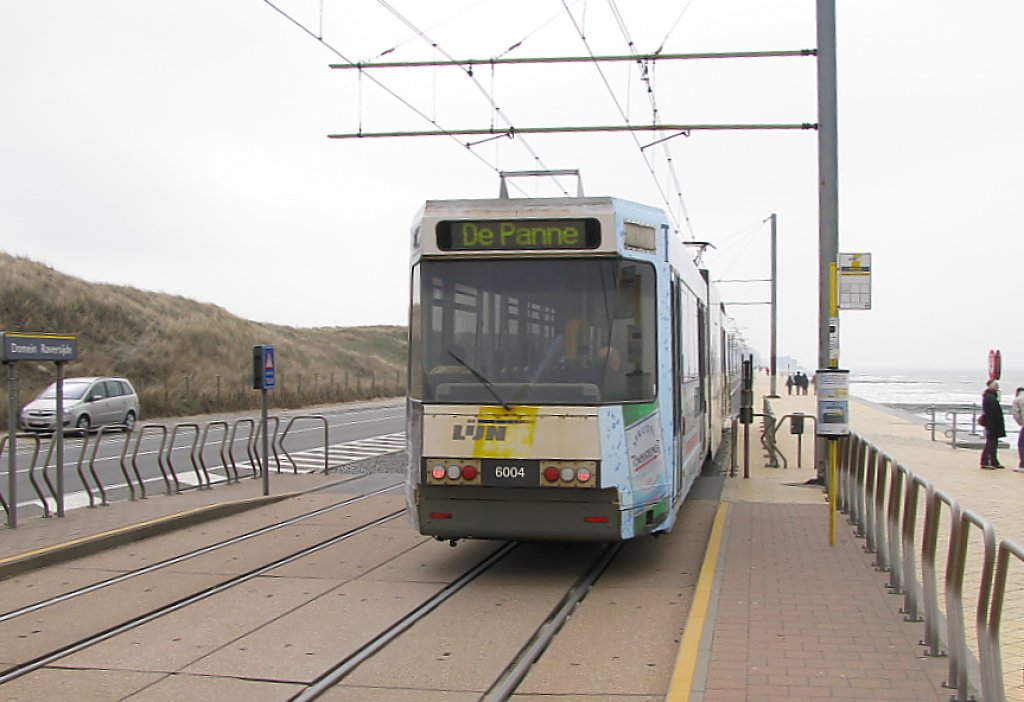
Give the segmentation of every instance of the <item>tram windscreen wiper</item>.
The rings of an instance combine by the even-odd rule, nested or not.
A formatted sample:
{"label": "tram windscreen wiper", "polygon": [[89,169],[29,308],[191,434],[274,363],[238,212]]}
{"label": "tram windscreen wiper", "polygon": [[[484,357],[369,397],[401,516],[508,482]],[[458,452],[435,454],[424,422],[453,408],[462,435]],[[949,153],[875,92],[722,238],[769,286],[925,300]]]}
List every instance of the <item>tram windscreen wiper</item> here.
{"label": "tram windscreen wiper", "polygon": [[508,412],[511,408],[502,398],[491,382],[469,364],[450,349],[446,349],[448,354],[461,365],[471,372],[487,389],[504,409]]}

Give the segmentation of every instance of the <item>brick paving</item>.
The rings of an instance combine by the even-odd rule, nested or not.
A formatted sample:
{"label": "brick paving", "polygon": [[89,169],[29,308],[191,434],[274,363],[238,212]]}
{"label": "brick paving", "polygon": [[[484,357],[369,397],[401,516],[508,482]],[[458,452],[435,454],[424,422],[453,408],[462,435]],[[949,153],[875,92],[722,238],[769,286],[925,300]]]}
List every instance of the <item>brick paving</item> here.
{"label": "brick paving", "polygon": [[[786,426],[778,432],[779,445],[789,460],[790,468],[766,468],[756,429],[751,434],[751,478],[727,478],[722,498],[731,508],[717,576],[712,615],[705,625],[709,642],[698,663],[698,674],[689,699],[693,702],[760,702],[846,699],[919,701],[949,700],[953,691],[943,687],[949,659],[928,659],[919,643],[924,624],[905,622],[899,611],[903,599],[886,591],[886,575],[877,571],[843,514],[837,516],[836,545],[828,545],[828,508],[822,488],[805,484],[813,475],[813,437],[805,434],[803,468],[796,469],[796,443]],[[1024,539],[1024,511],[1018,508],[1024,493],[1024,473],[978,470],[977,450],[952,450],[947,444],[931,441],[920,421],[855,399],[852,403],[852,427],[933,484],[994,523],[998,538]],[[25,519],[18,530],[0,530],[0,560],[13,555],[199,507],[260,495],[260,481],[244,480],[237,485],[71,512],[66,519]],[[272,476],[273,493],[299,491],[336,480],[337,476],[276,476]],[[777,417],[795,411],[814,414],[814,396],[784,396],[772,402]],[[1003,462],[1011,465],[1012,451],[1003,451]]]}

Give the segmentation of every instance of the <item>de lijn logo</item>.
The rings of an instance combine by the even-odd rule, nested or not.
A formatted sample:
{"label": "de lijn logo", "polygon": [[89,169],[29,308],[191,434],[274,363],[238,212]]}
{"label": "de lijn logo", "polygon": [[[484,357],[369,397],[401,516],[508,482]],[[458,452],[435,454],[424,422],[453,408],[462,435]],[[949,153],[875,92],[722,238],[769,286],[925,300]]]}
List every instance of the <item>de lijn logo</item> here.
{"label": "de lijn logo", "polygon": [[452,429],[452,439],[459,441],[469,440],[474,441],[483,440],[501,442],[505,441],[508,428],[513,425],[528,424],[528,420],[520,419],[486,419],[470,418],[463,424],[455,424]]}

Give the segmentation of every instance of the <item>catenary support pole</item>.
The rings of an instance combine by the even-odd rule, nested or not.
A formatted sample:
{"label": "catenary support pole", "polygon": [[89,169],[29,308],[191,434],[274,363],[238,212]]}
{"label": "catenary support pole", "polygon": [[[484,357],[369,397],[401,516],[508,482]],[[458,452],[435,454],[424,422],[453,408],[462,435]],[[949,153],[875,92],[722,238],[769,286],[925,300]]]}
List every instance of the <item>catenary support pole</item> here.
{"label": "catenary support pole", "polygon": [[9,478],[8,495],[9,510],[8,527],[17,528],[17,510],[18,512],[16,461],[16,436],[18,424],[17,409],[17,380],[16,365],[13,361],[6,364],[8,369],[9,396],[8,411],[8,441],[7,445]]}
{"label": "catenary support pole", "polygon": [[[57,501],[56,514],[59,519],[65,516],[64,483],[64,424],[63,420],[64,412],[64,383],[65,371],[63,362],[56,362],[57,372],[55,420],[56,461]],[[126,434],[125,441],[129,439]],[[84,451],[84,444],[82,450]]]}
{"label": "catenary support pole", "polygon": [[[818,111],[819,239],[819,323],[818,368],[828,368],[830,357],[830,314],[829,265],[838,259],[838,165],[835,0],[817,0],[816,20],[818,49],[817,66]],[[816,468],[820,482],[825,482],[827,459],[824,442],[819,442],[819,449],[816,453]]]}
{"label": "catenary support pole", "polygon": [[777,390],[777,270],[777,216],[774,212],[770,217],[771,225],[771,283],[770,306],[770,390],[769,397],[773,398],[778,397]]}

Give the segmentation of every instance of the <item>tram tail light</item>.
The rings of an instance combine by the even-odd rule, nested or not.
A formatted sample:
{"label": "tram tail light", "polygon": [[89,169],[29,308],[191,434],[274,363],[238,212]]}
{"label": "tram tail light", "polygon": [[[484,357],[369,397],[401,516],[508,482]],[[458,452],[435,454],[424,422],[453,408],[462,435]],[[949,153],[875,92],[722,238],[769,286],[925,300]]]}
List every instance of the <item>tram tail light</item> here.
{"label": "tram tail light", "polygon": [[590,524],[604,524],[609,522],[609,518],[602,516],[584,516],[584,522]]}
{"label": "tram tail light", "polygon": [[437,512],[431,512],[428,516],[432,519],[449,519],[452,517],[451,513]]}
{"label": "tram tail light", "polygon": [[423,482],[428,485],[458,486],[463,485],[481,485],[481,474],[480,461],[476,459],[457,458],[451,457],[444,458],[436,457],[423,459]]}
{"label": "tram tail light", "polygon": [[553,460],[542,463],[543,468],[540,477],[540,486],[545,487],[570,488],[596,488],[598,461],[585,461]]}

